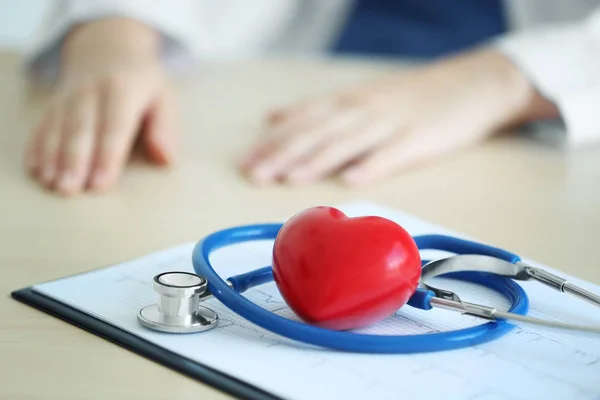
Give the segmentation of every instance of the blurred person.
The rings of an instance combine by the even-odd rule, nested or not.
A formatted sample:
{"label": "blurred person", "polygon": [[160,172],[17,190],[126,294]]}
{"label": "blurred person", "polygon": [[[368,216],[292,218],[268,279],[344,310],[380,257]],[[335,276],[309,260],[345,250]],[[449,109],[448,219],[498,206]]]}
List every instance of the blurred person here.
{"label": "blurred person", "polygon": [[309,183],[337,174],[346,184],[367,184],[405,169],[466,148],[506,128],[550,121],[558,128],[566,145],[574,147],[595,143],[600,137],[600,125],[593,107],[600,102],[600,1],[570,0],[462,0],[458,1],[380,0],[153,0],[101,0],[53,1],[50,15],[26,54],[26,65],[33,75],[55,81],[51,103],[33,133],[26,157],[28,170],[44,186],[61,193],[72,194],[87,190],[106,190],[117,182],[135,142],[140,142],[154,163],[168,164],[176,158],[177,128],[176,102],[168,82],[169,67],[179,62],[255,57],[274,52],[313,54],[351,53],[421,60],[422,64],[408,72],[403,71],[333,93],[299,101],[272,111],[265,119],[266,134],[248,152],[240,168],[257,185],[276,182]]}

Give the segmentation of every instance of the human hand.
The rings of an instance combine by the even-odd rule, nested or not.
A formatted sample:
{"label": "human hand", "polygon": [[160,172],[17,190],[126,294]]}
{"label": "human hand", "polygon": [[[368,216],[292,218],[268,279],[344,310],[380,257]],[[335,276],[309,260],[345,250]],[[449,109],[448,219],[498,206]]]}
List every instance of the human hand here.
{"label": "human hand", "polygon": [[60,75],[45,113],[34,130],[26,157],[28,170],[40,184],[52,190],[65,194],[74,194],[88,189],[101,191],[110,188],[117,180],[138,138],[153,162],[164,165],[172,160],[175,146],[175,103],[161,65],[159,50],[158,36],[149,28],[131,20],[112,18],[86,24],[77,28],[66,39],[62,53]]}
{"label": "human hand", "polygon": [[300,102],[273,112],[267,123],[267,134],[243,161],[242,168],[255,183],[266,184],[281,180],[291,183],[310,183],[338,173],[346,184],[357,185],[370,183],[399,171],[451,153],[479,141],[506,126],[555,112],[553,108],[540,98],[525,77],[501,54],[490,51],[479,51],[434,63],[403,74],[397,74],[338,93]]}

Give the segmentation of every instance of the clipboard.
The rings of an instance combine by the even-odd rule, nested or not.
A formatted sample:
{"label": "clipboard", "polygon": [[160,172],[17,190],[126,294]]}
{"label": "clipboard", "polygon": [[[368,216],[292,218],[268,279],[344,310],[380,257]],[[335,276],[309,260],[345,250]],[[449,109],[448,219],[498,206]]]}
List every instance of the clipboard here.
{"label": "clipboard", "polygon": [[[404,355],[371,355],[344,353],[306,347],[253,326],[214,299],[207,299],[208,307],[218,312],[223,325],[204,333],[184,335],[164,335],[141,328],[136,319],[138,310],[156,299],[151,283],[155,274],[172,270],[193,272],[191,250],[196,243],[188,243],[128,261],[14,291],[11,297],[21,302],[239,399],[263,400],[284,399],[293,400],[343,398],[348,400],[414,398],[434,399],[450,395],[455,398],[510,398],[528,400],[533,397],[583,399],[595,399],[600,391],[600,342],[595,336],[586,338],[566,333],[545,332],[536,328],[519,327],[498,340],[457,351]],[[424,311],[404,307],[387,320],[366,329],[375,334],[422,334],[442,330],[451,330],[484,323],[481,319],[439,309]],[[536,283],[522,282],[523,287],[533,301],[530,315],[545,318],[550,316],[565,322],[590,324],[600,320],[600,311],[590,304],[587,308],[578,300],[550,290]],[[216,253],[212,262],[218,272],[230,277],[269,264],[272,243],[250,243]],[[402,212],[369,202],[356,202],[337,207],[350,216],[377,215],[396,221],[414,235],[437,233],[473,239]],[[274,312],[286,312],[275,285],[244,292],[248,299]],[[600,287],[554,270],[591,291],[598,292]],[[484,295],[475,300],[503,309],[504,305]],[[480,294],[464,289],[447,288],[467,297]],[[528,385],[506,385],[506,379],[526,380]],[[529,264],[554,269],[526,259]],[[239,362],[249,358],[253,363]]]}
{"label": "clipboard", "polygon": [[29,306],[67,322],[146,358],[198,381],[211,386],[234,397],[244,400],[283,400],[283,399],[243,381],[190,359],[160,347],[133,334],[60,302],[37,292],[31,286],[11,292],[11,296],[16,300]]}

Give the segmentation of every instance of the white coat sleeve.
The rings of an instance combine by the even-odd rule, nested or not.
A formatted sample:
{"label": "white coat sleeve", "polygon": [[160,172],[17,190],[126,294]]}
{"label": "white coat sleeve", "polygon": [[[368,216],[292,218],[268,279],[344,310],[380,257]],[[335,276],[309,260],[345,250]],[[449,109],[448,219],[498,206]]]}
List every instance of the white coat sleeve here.
{"label": "white coat sleeve", "polygon": [[155,28],[163,37],[165,62],[176,62],[182,59],[190,59],[194,57],[194,43],[198,35],[198,2],[191,0],[71,0],[53,0],[50,4],[47,15],[31,41],[24,51],[25,65],[27,71],[37,77],[52,79],[58,73],[60,51],[63,40],[68,33],[75,25],[106,17],[117,16],[133,18]]}
{"label": "white coat sleeve", "polygon": [[560,120],[558,125],[562,143],[565,147],[578,148],[586,145],[600,143],[600,113],[598,107],[600,103],[600,10],[597,11],[579,23],[560,26],[550,26],[516,32],[500,39],[496,44],[498,49],[513,62],[528,78],[541,94],[556,105],[560,113]]}

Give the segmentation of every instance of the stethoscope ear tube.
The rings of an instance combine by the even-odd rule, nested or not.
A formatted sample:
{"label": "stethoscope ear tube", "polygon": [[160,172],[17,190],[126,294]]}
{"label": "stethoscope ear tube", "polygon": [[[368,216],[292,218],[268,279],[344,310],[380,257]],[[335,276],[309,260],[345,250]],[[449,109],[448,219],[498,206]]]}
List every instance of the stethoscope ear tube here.
{"label": "stethoscope ear tube", "polygon": [[466,255],[468,254],[492,257],[503,260],[512,264],[515,264],[521,261],[521,258],[517,255],[499,248],[459,238],[444,235],[432,234],[426,235],[414,236],[413,238],[420,251],[429,250],[443,251],[459,255]]}
{"label": "stethoscope ear tube", "polygon": [[[195,272],[208,281],[208,290],[224,305],[243,318],[271,332],[293,340],[317,346],[352,352],[381,353],[408,353],[440,351],[468,347],[494,340],[514,328],[512,324],[502,320],[486,322],[480,325],[449,332],[438,332],[421,335],[373,335],[331,330],[287,319],[262,308],[240,295],[235,288],[241,289],[252,280],[239,277],[228,282],[222,279],[213,268],[210,259],[211,253],[225,246],[248,241],[274,240],[283,224],[264,224],[235,227],[213,233],[202,240],[193,248],[192,261]],[[509,312],[520,314],[526,314],[528,310],[528,297],[520,286],[510,279],[489,274],[463,272],[459,278],[482,285],[498,292],[509,299],[512,305]],[[432,249],[434,244],[447,243],[443,249],[448,250],[454,248],[460,242],[444,239],[455,239],[437,235],[416,237],[416,241]],[[430,309],[432,297],[430,293],[417,291],[408,304],[424,309]],[[268,269],[262,271],[264,280],[270,279]]]}

